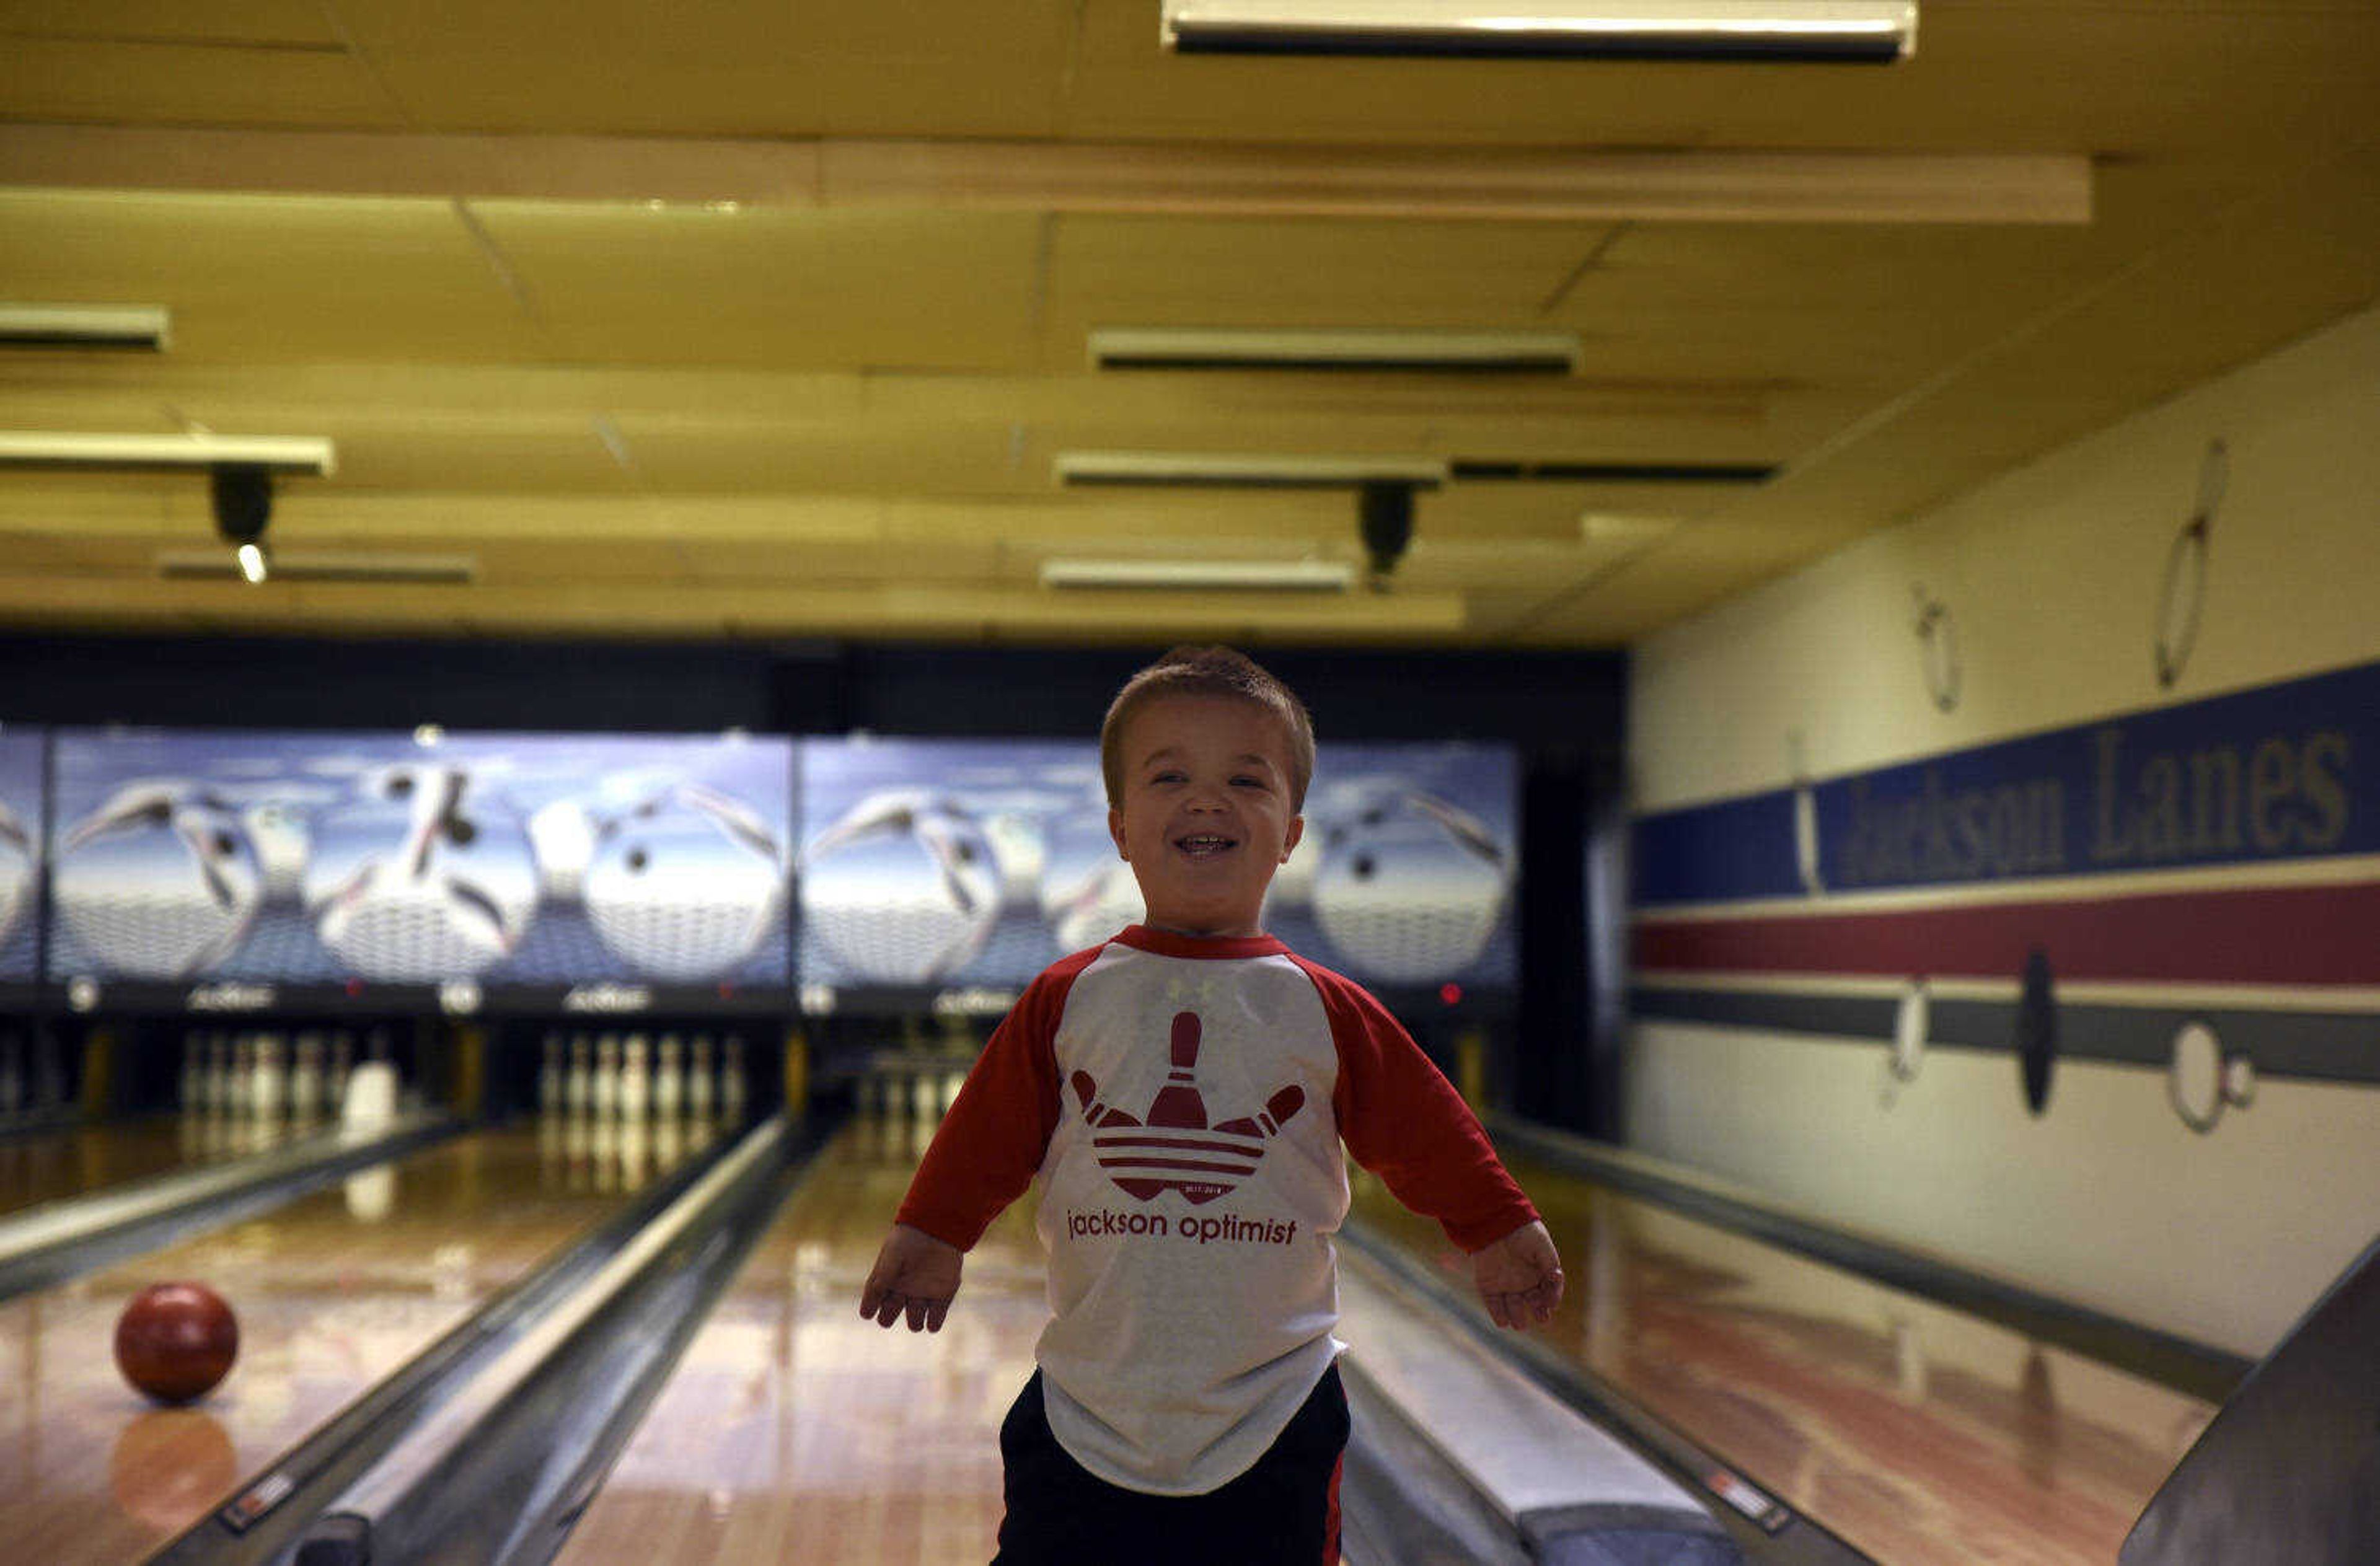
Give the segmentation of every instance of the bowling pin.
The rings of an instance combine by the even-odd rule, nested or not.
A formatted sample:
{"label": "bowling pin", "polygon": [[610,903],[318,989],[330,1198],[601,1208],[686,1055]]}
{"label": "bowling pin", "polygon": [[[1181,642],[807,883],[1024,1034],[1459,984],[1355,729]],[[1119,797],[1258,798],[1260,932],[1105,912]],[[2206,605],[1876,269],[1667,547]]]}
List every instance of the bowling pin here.
{"label": "bowling pin", "polygon": [[662,1035],[658,1044],[658,1064],[653,1085],[653,1107],[655,1114],[664,1120],[673,1120],[679,1112],[683,1102],[684,1082],[681,1041],[674,1033]]}
{"label": "bowling pin", "polygon": [[225,1084],[225,1103],[230,1118],[244,1124],[252,1119],[254,1111],[253,1084],[257,1036],[251,1033],[238,1036],[235,1042],[231,1064]]}
{"label": "bowling pin", "polygon": [[659,1171],[665,1172],[675,1166],[683,1155],[682,1131],[678,1120],[674,1116],[662,1116],[655,1124],[654,1151],[656,1167]]}
{"label": "bowling pin", "polygon": [[591,1086],[592,1111],[599,1121],[606,1121],[617,1112],[620,1073],[620,1043],[616,1035],[605,1034],[598,1038],[596,1065]]}
{"label": "bowling pin", "polygon": [[210,1037],[207,1054],[207,1064],[201,1085],[200,1100],[203,1108],[211,1114],[223,1111],[227,1105],[227,1083],[231,1046],[230,1038],[224,1030],[216,1030]]}
{"label": "bowling pin", "polygon": [[640,1188],[649,1176],[651,1147],[650,1125],[640,1116],[625,1119],[620,1131],[620,1167],[622,1186],[625,1191],[633,1192]]}
{"label": "bowling pin", "polygon": [[342,1125],[358,1130],[382,1128],[395,1118],[398,1103],[398,1083],[394,1065],[384,1060],[364,1062],[352,1071],[341,1109]]}
{"label": "bowling pin", "polygon": [[263,1034],[259,1037],[250,1086],[254,1116],[261,1124],[270,1125],[277,1123],[284,1111],[285,1083],[282,1064],[283,1041],[279,1034]]}
{"label": "bowling pin", "polygon": [[198,1114],[202,1108],[205,1042],[203,1037],[195,1030],[186,1030],[183,1038],[183,1058],[178,1087],[178,1106],[186,1116]]}
{"label": "bowling pin", "polygon": [[686,1087],[686,1104],[689,1116],[707,1121],[713,1111],[712,1045],[708,1034],[696,1034],[692,1045],[692,1055]]}
{"label": "bowling pin", "polygon": [[298,1123],[310,1125],[322,1115],[324,1102],[323,1042],[321,1033],[310,1031],[299,1035],[295,1045],[295,1060],[290,1073],[289,1094],[291,1116]]}
{"label": "bowling pin", "polygon": [[[592,1121],[591,1149],[594,1188],[598,1193],[610,1194],[619,1190],[620,1124],[611,1115],[599,1111]],[[616,1040],[612,1045],[616,1052]]]}
{"label": "bowling pin", "polygon": [[745,1112],[747,1090],[743,1056],[743,1042],[740,1036],[731,1034],[726,1038],[720,1086],[720,1116],[730,1124],[740,1123]]}
{"label": "bowling pin", "polygon": [[589,1187],[589,1160],[591,1139],[589,1120],[582,1113],[571,1113],[565,1123],[565,1147],[568,1190],[574,1194],[583,1194]]}
{"label": "bowling pin", "polygon": [[586,1115],[591,1105],[590,1041],[586,1034],[573,1035],[570,1044],[570,1062],[564,1084],[564,1102],[566,1112],[575,1118]]}
{"label": "bowling pin", "polygon": [[622,1070],[618,1093],[619,1114],[626,1121],[643,1121],[650,1111],[651,1089],[648,1065],[648,1040],[643,1033],[632,1033],[625,1038],[623,1049]]}
{"label": "bowling pin", "polygon": [[542,1061],[538,1084],[538,1105],[541,1116],[552,1118],[561,1111],[563,1089],[561,1055],[562,1042],[559,1033],[549,1031],[542,1040]]}
{"label": "bowling pin", "polygon": [[325,1083],[326,1108],[336,1113],[344,1105],[352,1066],[352,1040],[346,1029],[334,1031],[331,1041],[330,1062]]}

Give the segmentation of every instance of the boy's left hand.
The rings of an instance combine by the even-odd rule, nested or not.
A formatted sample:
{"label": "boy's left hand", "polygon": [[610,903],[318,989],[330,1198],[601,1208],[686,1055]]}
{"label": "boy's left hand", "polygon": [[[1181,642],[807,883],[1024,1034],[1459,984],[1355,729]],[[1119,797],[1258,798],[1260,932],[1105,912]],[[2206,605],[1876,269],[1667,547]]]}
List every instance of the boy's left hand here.
{"label": "boy's left hand", "polygon": [[1558,1254],[1544,1223],[1534,1221],[1472,1255],[1475,1284],[1492,1319],[1500,1327],[1520,1329],[1549,1320],[1564,1292],[1564,1279]]}

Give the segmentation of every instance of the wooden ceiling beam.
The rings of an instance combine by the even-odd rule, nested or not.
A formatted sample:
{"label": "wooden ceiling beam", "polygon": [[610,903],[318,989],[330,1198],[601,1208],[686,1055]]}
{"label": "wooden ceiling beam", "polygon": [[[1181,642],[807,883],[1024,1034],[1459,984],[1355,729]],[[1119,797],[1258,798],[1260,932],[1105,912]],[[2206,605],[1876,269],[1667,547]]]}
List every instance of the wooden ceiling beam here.
{"label": "wooden ceiling beam", "polygon": [[1457,593],[1361,593],[1310,597],[1256,592],[1059,592],[1036,587],[889,586],[840,588],[718,587],[673,582],[665,591],[618,584],[439,587],[176,581],[149,577],[52,572],[30,576],[0,576],[0,624],[125,626],[218,619],[259,627],[315,628],[337,634],[477,624],[529,633],[597,631],[625,636],[693,634],[978,637],[990,632],[1040,637],[1093,636],[1132,639],[1246,634],[1325,640],[1460,637],[1467,619],[1464,600]]}
{"label": "wooden ceiling beam", "polygon": [[1649,151],[1488,150],[842,139],[759,140],[198,129],[23,123],[0,126],[0,186],[415,198],[910,208],[1197,216],[1317,216],[1441,221],[1604,221],[2085,225],[2092,216],[2092,163],[2086,156],[1674,149]]}

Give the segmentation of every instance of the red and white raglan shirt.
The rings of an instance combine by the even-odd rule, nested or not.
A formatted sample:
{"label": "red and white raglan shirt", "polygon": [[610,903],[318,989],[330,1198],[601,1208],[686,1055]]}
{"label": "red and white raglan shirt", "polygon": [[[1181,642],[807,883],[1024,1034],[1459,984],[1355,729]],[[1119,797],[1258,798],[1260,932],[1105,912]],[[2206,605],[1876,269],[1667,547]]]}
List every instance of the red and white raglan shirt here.
{"label": "red and white raglan shirt", "polygon": [[1117,1486],[1160,1494],[1204,1494],[1250,1468],[1285,1427],[1341,1350],[1332,1243],[1351,1201],[1342,1145],[1411,1209],[1437,1219],[1458,1248],[1476,1251],[1537,1218],[1466,1106],[1399,1023],[1361,986],[1299,957],[1273,938],[1194,938],[1135,925],[1103,945],[1060,960],[1034,981],[996,1031],[934,1138],[896,1219],[965,1250],[1038,1176],[1044,1184],[1038,1227],[1049,1253],[1051,1319],[1036,1348],[1051,1433],[1087,1471]]}

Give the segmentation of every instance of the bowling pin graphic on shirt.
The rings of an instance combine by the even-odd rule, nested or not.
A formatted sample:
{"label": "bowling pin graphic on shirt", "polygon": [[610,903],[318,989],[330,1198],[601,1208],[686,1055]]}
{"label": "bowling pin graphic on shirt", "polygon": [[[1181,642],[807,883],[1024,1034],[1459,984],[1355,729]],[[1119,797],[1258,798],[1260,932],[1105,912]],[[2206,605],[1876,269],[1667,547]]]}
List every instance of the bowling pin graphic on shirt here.
{"label": "bowling pin graphic on shirt", "polygon": [[1118,1187],[1144,1203],[1170,1188],[1195,1205],[1202,1205],[1228,1194],[1256,1171],[1269,1140],[1304,1108],[1305,1091],[1293,1084],[1274,1093],[1260,1111],[1211,1125],[1196,1074],[1202,1029],[1196,1014],[1184,1010],[1173,1016],[1171,1030],[1169,1075],[1140,1117],[1101,1101],[1090,1074],[1077,1070],[1071,1077],[1086,1123],[1092,1127],[1099,1163]]}

